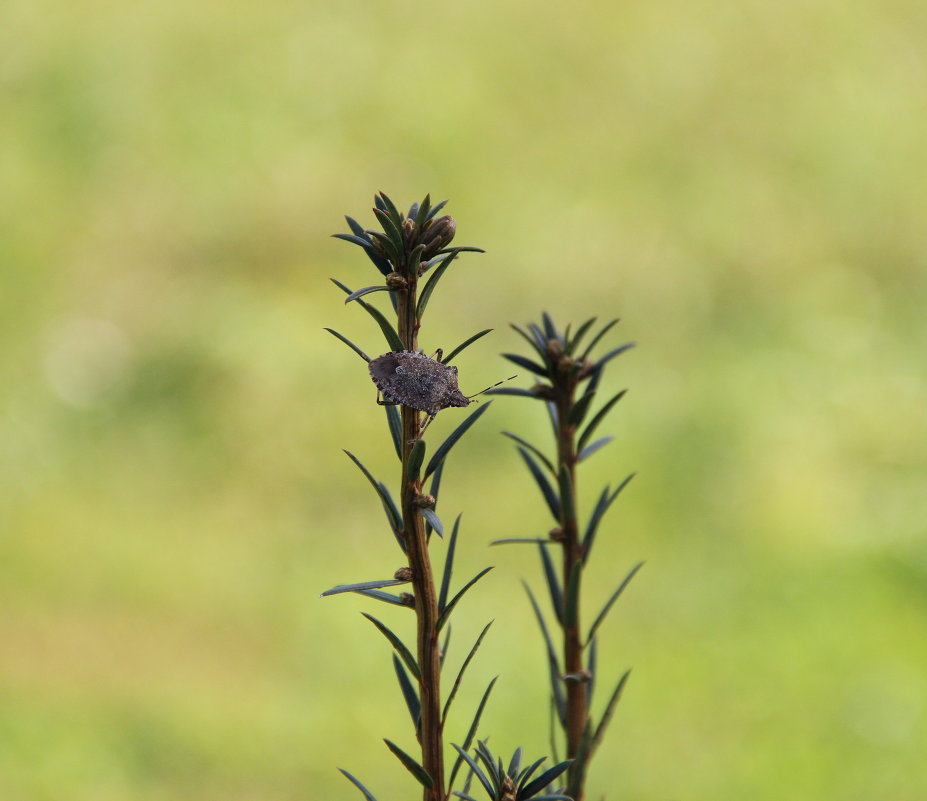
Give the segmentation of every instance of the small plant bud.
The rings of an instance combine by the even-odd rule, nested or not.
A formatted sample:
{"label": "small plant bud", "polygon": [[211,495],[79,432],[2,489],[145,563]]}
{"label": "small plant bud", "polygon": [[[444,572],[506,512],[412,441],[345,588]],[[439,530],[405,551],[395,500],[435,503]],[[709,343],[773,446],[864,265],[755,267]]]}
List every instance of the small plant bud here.
{"label": "small plant bud", "polygon": [[420,508],[433,508],[436,502],[436,498],[432,495],[428,494],[416,495],[413,503]]}
{"label": "small plant bud", "polygon": [[530,390],[536,397],[547,400],[555,400],[553,389],[550,385],[540,383],[533,386]]}
{"label": "small plant bud", "polygon": [[415,599],[413,594],[407,592],[403,592],[398,595],[403,604],[404,605],[413,609],[415,605]]}
{"label": "small plant bud", "polygon": [[555,358],[559,357],[563,352],[563,347],[557,339],[548,340],[546,349],[549,356]]}
{"label": "small plant bud", "polygon": [[[382,242],[376,237],[370,235],[372,230],[368,229],[365,232],[370,240],[373,248],[376,253],[383,258],[389,261],[391,257]],[[373,232],[378,233],[382,234],[382,232]]]}
{"label": "small plant bud", "polygon": [[398,569],[394,574],[394,579],[401,581],[411,581],[413,577],[413,572],[411,567],[405,566]]}
{"label": "small plant bud", "polygon": [[403,224],[402,231],[403,237],[403,241],[407,246],[414,239],[416,225],[414,219],[406,219]]}
{"label": "small plant bud", "polygon": [[501,790],[502,794],[501,797],[501,801],[515,801],[516,797],[516,786],[513,780],[510,776],[506,775],[502,781]]}
{"label": "small plant bud", "polygon": [[434,220],[422,237],[422,241],[426,246],[422,255],[423,260],[429,259],[446,247],[453,240],[456,233],[456,223],[453,217],[445,215]]}
{"label": "small plant bud", "polygon": [[395,272],[393,272],[386,276],[386,284],[392,289],[401,289],[407,287],[407,281],[403,276]]}
{"label": "small plant bud", "polygon": [[561,542],[565,541],[565,533],[562,528],[557,527],[551,530],[548,535],[551,540],[557,542]]}
{"label": "small plant bud", "polygon": [[585,683],[590,681],[592,677],[591,672],[587,669],[584,668],[574,673],[566,674],[562,677],[566,682]]}

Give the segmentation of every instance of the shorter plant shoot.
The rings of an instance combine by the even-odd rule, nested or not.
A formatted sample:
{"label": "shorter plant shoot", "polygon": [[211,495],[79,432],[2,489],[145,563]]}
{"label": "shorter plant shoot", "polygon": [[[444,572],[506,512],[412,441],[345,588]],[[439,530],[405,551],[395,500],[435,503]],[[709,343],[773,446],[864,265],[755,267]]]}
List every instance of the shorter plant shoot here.
{"label": "shorter plant shoot", "polygon": [[631,479],[633,474],[602,491],[585,526],[581,526],[577,510],[577,466],[609,443],[613,436],[595,437],[601,422],[625,394],[624,390],[607,399],[594,411],[604,370],[613,359],[633,347],[633,342],[619,346],[595,358],[592,352],[617,320],[610,321],[584,344],[595,323],[595,318],[586,321],[571,334],[571,326],[560,332],[549,315],[544,313],[540,324],[512,327],[530,345],[530,355],[502,354],[506,359],[536,375],[541,380],[531,388],[500,388],[491,393],[523,397],[544,403],[554,434],[555,455],[551,459],[543,450],[513,432],[502,432],[516,443],[519,453],[539,489],[546,509],[556,524],[546,537],[497,539],[493,544],[528,543],[537,546],[556,624],[561,630],[559,649],[555,644],[547,621],[532,590],[525,585],[544,640],[551,695],[551,746],[555,759],[558,749],[556,731],[560,730],[567,758],[571,761],[567,775],[566,794],[577,801],[583,801],[587,768],[605,733],[629,675],[626,671],[618,680],[596,724],[590,711],[594,690],[598,682],[597,647],[600,625],[643,563],[631,567],[587,628],[583,629],[582,583],[604,515]]}

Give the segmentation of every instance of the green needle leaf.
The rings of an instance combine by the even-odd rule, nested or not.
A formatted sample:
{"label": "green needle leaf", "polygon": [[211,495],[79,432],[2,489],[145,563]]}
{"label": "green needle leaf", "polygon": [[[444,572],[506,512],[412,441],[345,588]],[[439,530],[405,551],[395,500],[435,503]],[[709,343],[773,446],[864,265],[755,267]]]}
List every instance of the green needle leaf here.
{"label": "green needle leaf", "polygon": [[594,369],[600,371],[608,361],[636,346],[636,343],[631,342],[623,345],[610,351],[599,359],[597,361]]}
{"label": "green needle leaf", "polygon": [[491,784],[476,764],[467,753],[475,736],[483,712],[491,692],[498,678],[494,677],[490,682],[482,697],[464,742],[463,748],[452,744],[459,754],[451,772],[448,786],[453,786],[454,779],[463,761],[468,763],[492,797],[493,793]]}
{"label": "green needle leaf", "polygon": [[350,234],[337,233],[332,235],[332,237],[360,246],[365,249],[370,249],[372,246],[370,239],[366,237],[366,234],[359,235],[355,234],[354,235]]}
{"label": "green needle leaf", "polygon": [[470,252],[485,253],[486,251],[482,248],[470,246],[453,246],[455,247],[448,248],[438,251],[437,255],[444,255],[448,253],[456,251],[457,253],[466,252]]}
{"label": "green needle leaf", "polygon": [[443,538],[444,534],[443,524],[433,508],[429,507],[419,509],[419,514],[427,521],[438,536]]}
{"label": "green needle leaf", "polygon": [[592,755],[593,730],[591,717],[587,716],[578,747],[574,756],[574,761],[568,777],[568,782],[564,790],[573,796],[578,795],[577,788],[581,788],[584,784],[589,761]]}
{"label": "green needle leaf", "polygon": [[613,326],[619,322],[618,318],[612,320],[602,328],[599,332],[593,339],[587,347],[582,356],[582,360],[586,360],[595,346],[601,339]]}
{"label": "green needle leaf", "polygon": [[617,600],[638,571],[643,566],[644,562],[640,562],[631,569],[631,570],[613,593],[600,612],[591,626],[586,639],[587,644],[594,636],[598,628],[604,620],[613,605]]}
{"label": "green needle leaf", "polygon": [[559,428],[558,421],[559,415],[556,404],[553,402],[548,400],[546,403],[548,414],[554,434],[555,438],[559,435]]}
{"label": "green needle leaf", "polygon": [[358,592],[390,586],[395,586],[408,583],[408,581],[404,580],[389,579],[340,585],[334,587],[321,593],[320,597],[324,597],[347,592]]}
{"label": "green needle leaf", "polygon": [[574,801],[573,796],[570,796],[558,794],[553,795],[535,796],[531,796],[531,801]]}
{"label": "green needle leaf", "polygon": [[577,401],[573,405],[568,414],[567,420],[570,425],[577,427],[582,423],[588,411],[590,405],[595,396],[595,392],[587,392]]}
{"label": "green needle leaf", "polygon": [[582,449],[577,456],[577,462],[581,462],[612,441],[614,437],[610,435],[599,439]]}
{"label": "green needle leaf", "polygon": [[545,310],[542,314],[542,322],[544,327],[544,331],[548,339],[558,339],[560,338],[552,319],[548,313]]}
{"label": "green needle leaf", "polygon": [[373,285],[354,291],[346,298],[345,303],[346,304],[363,296],[374,292],[383,291],[390,291],[390,287],[383,285]]}
{"label": "green needle leaf", "polygon": [[360,348],[340,333],[330,328],[325,328],[325,330],[347,345],[364,360],[369,363],[370,359]]}
{"label": "green needle leaf", "polygon": [[564,623],[565,627],[570,628],[577,625],[580,590],[582,571],[582,560],[578,560],[572,565],[566,590],[566,597],[564,609]]}
{"label": "green needle leaf", "polygon": [[513,544],[537,543],[546,544],[552,541],[548,538],[501,538],[490,542],[490,545]]}
{"label": "green needle leaf", "polygon": [[431,789],[434,785],[433,780],[424,768],[410,756],[398,746],[390,740],[384,738],[384,741],[387,746],[409,772],[425,787]]}
{"label": "green needle leaf", "polygon": [[524,770],[523,774],[520,778],[520,782],[523,786],[528,781],[533,773],[540,767],[542,763],[546,761],[547,757],[543,757],[539,759],[529,767]]}
{"label": "green needle leaf", "polygon": [[430,193],[425,195],[425,197],[420,205],[419,204],[414,217],[417,227],[420,228],[428,220],[431,207]]}
{"label": "green needle leaf", "polygon": [[588,703],[591,704],[593,699],[597,676],[598,640],[595,636],[588,641],[589,653],[587,668],[590,674],[587,687],[587,695]]}
{"label": "green needle leaf", "polygon": [[421,257],[425,249],[425,245],[419,243],[412,251],[409,255],[408,265],[407,267],[406,274],[415,276],[419,274],[421,266]]}
{"label": "green needle leaf", "polygon": [[567,770],[573,762],[573,760],[567,760],[550,768],[537,778],[521,789],[517,795],[517,801],[522,801],[526,799],[530,799],[534,794],[551,784],[555,778],[559,776]]}
{"label": "green needle leaf", "polygon": [[604,371],[599,369],[593,368],[589,375],[589,379],[583,394],[588,394],[596,392]]}
{"label": "green needle leaf", "polygon": [[535,323],[529,323],[528,327],[537,341],[543,345],[545,352],[549,338]]}
{"label": "green needle leaf", "polygon": [[433,219],[438,213],[448,202],[448,200],[443,200],[431,208],[427,215],[427,219]]}
{"label": "green needle leaf", "polygon": [[574,335],[567,343],[565,351],[568,355],[572,355],[578,347],[586,333],[595,322],[597,318],[593,317],[586,321],[579,327]]}
{"label": "green needle leaf", "polygon": [[605,488],[600,496],[588,523],[586,531],[582,541],[583,557],[584,562],[588,561],[600,522],[611,505],[636,474],[632,473],[623,480],[613,493],[609,494],[609,487]]}
{"label": "green needle leaf", "polygon": [[566,706],[557,658],[551,637],[538,604],[533,594],[527,584],[523,582],[543,636],[547,651],[551,687],[553,700],[558,717],[562,726],[566,727]]}
{"label": "green needle leaf", "polygon": [[539,487],[546,501],[551,514],[558,523],[560,522],[560,502],[553,488],[537,463],[528,451],[523,448],[519,447],[518,450]]}
{"label": "green needle leaf", "polygon": [[535,454],[543,463],[553,475],[556,475],[556,471],[550,459],[536,446],[519,436],[509,431],[502,431],[501,433]]}
{"label": "green needle leaf", "polygon": [[473,578],[449,601],[444,609],[440,614],[436,623],[436,632],[439,632],[444,624],[448,619],[454,608],[469,588],[473,586],[476,582],[493,569],[493,565],[482,570]]}
{"label": "green needle leaf", "polygon": [[461,515],[458,516],[454,523],[451,536],[448,545],[448,550],[445,559],[442,582],[439,596],[438,605],[439,614],[444,611],[446,604],[453,567],[458,532]]}
{"label": "green needle leaf", "polygon": [[[378,482],[378,487],[381,494],[387,498],[382,503],[385,512],[390,520],[401,521],[401,515],[386,485],[382,482]],[[406,548],[401,529],[394,528],[393,533],[399,547],[405,554]]]}
{"label": "green needle leaf", "polygon": [[[438,502],[441,479],[443,472],[444,464],[443,462],[435,471],[432,477],[429,492],[436,500],[436,507]],[[430,525],[426,525],[426,534],[430,535]]]}
{"label": "green needle leaf", "polygon": [[398,682],[412,720],[414,729],[418,733],[420,722],[420,717],[421,707],[419,697],[400,660],[396,654],[393,654],[393,663]]}
{"label": "green needle leaf", "polygon": [[449,710],[458,690],[465,672],[468,666],[482,642],[486,634],[492,625],[494,621],[490,621],[484,628],[471,648],[460,669],[445,703],[441,718],[443,726],[447,718]]}
{"label": "green needle leaf", "polygon": [[448,623],[443,643],[441,647],[440,660],[440,668],[442,669],[447,657],[452,631],[452,625]]}
{"label": "green needle leaf", "polygon": [[379,194],[384,204],[381,208],[387,212],[395,226],[400,229],[402,228],[403,220],[402,214],[398,210],[392,200],[385,193],[381,192]]}
{"label": "green needle leaf", "polygon": [[571,521],[575,520],[575,514],[574,493],[570,473],[567,465],[561,464],[558,482],[560,494],[561,512],[561,519],[564,521]]}
{"label": "green needle leaf", "polygon": [[593,751],[599,745],[612,718],[614,711],[631,671],[629,668],[621,677],[606,707],[602,717],[596,729],[592,744]]}
{"label": "green needle leaf", "polygon": [[546,346],[546,342],[542,337],[539,339],[532,335],[516,324],[510,324],[510,327],[526,340],[540,357],[542,361],[546,361],[547,357]]}
{"label": "green needle leaf", "polygon": [[411,449],[408,464],[408,468],[406,477],[406,481],[412,482],[418,480],[421,466],[424,459],[426,448],[426,444],[425,440],[418,438],[414,443]]}
{"label": "green needle leaf", "polygon": [[382,275],[387,275],[392,271],[392,267],[389,262],[378,254],[374,249],[370,238],[362,226],[354,219],[346,215],[345,218],[355,237],[350,239],[350,235],[338,234],[333,235],[336,237],[359,245],[363,247],[367,256]]}
{"label": "green needle leaf", "polygon": [[[458,761],[454,767],[453,776],[458,766],[462,761],[466,761],[471,770],[484,787],[491,798],[497,797],[495,789],[493,785],[486,776],[475,760],[472,759],[466,751],[455,744],[452,744],[459,754]],[[466,794],[455,793],[458,797],[467,798]]]}
{"label": "green needle leaf", "polygon": [[[391,351],[399,351],[404,350],[403,344],[395,330],[391,324],[379,310],[362,300],[358,299],[357,303],[375,319],[384,335],[390,347]],[[335,279],[330,280],[349,296],[352,291],[345,285]]]}
{"label": "green needle leaf", "polygon": [[416,308],[416,315],[417,319],[421,319],[433,292],[444,273],[458,254],[459,249],[453,249],[445,258],[429,277],[419,297]]}
{"label": "green needle leaf", "polygon": [[519,388],[506,387],[508,388],[490,389],[484,394],[491,395],[503,395],[525,397],[536,399],[542,399],[540,396],[530,390]]}
{"label": "green needle leaf", "polygon": [[381,244],[389,257],[393,262],[398,263],[401,259],[402,251],[398,251],[392,237],[387,234],[374,230],[370,230],[366,234]]}
{"label": "green needle leaf", "polygon": [[398,596],[375,589],[368,589],[364,590],[355,590],[355,593],[369,597],[391,604],[405,607],[407,604]]}
{"label": "green needle leaf", "polygon": [[378,494],[383,504],[393,531],[397,532],[402,530],[402,519],[398,512],[396,505],[386,487],[381,483],[376,481],[372,475],[354,454],[346,450],[344,451],[363,473]]}
{"label": "green needle leaf", "polygon": [[391,644],[410,671],[416,679],[420,679],[421,675],[419,667],[415,659],[409,650],[396,634],[389,629],[386,625],[368,613],[362,612],[362,615],[375,625]]}
{"label": "green needle leaf", "polygon": [[378,801],[368,789],[357,779],[348,772],[339,768],[339,771],[361,791],[367,801]]}
{"label": "green needle leaf", "polygon": [[396,252],[401,255],[404,251],[404,247],[401,230],[400,230],[402,223],[395,223],[387,212],[377,209],[373,211],[384,227],[384,231],[391,242]]}
{"label": "green needle leaf", "polygon": [[362,239],[368,239],[362,225],[350,216],[345,215],[346,220],[353,233],[358,237]]}
{"label": "green needle leaf", "polygon": [[493,330],[494,329],[485,329],[470,337],[456,347],[446,356],[440,362],[446,365],[450,363],[452,359],[470,345]]}
{"label": "green needle leaf", "polygon": [[511,777],[517,777],[521,769],[521,762],[523,754],[521,747],[518,747],[514,753],[505,774]]}
{"label": "green needle leaf", "polygon": [[553,610],[558,621],[563,625],[564,619],[564,604],[563,595],[554,565],[545,543],[540,543],[539,548],[544,573],[548,586]]}
{"label": "green needle leaf", "polygon": [[485,413],[490,406],[492,402],[490,401],[481,406],[464,420],[448,437],[439,447],[432,456],[428,464],[423,477],[426,478],[433,473],[444,460],[450,450],[469,428],[478,420],[481,415]]}
{"label": "green needle leaf", "polygon": [[390,432],[397,456],[401,461],[402,457],[402,427],[400,414],[396,405],[384,405],[388,422]]}
{"label": "green needle leaf", "polygon": [[539,364],[518,354],[508,353],[503,353],[502,356],[513,363],[530,371],[540,376],[545,378],[549,377],[549,371],[546,367]]}

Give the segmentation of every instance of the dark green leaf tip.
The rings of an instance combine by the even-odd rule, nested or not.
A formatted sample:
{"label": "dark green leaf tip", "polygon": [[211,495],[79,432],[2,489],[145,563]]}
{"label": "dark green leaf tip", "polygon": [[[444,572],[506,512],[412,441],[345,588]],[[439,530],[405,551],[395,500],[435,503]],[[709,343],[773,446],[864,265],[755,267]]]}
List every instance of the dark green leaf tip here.
{"label": "dark green leaf tip", "polygon": [[390,750],[416,779],[420,784],[429,789],[433,788],[434,784],[433,779],[421,765],[398,746],[388,739],[384,738],[384,742]]}

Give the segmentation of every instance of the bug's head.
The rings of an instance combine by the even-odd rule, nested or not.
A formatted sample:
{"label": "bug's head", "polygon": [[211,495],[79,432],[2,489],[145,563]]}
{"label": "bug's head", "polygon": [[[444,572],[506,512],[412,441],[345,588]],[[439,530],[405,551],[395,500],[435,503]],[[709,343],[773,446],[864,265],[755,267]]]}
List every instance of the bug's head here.
{"label": "bug's head", "polygon": [[466,396],[456,387],[453,387],[448,389],[444,399],[444,403],[446,407],[467,407],[472,400]]}

